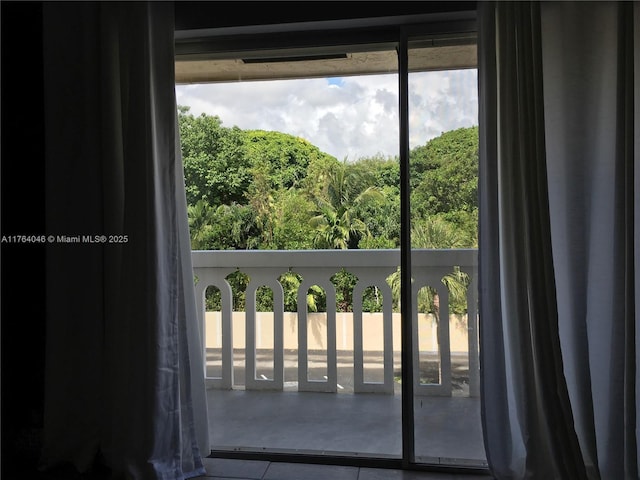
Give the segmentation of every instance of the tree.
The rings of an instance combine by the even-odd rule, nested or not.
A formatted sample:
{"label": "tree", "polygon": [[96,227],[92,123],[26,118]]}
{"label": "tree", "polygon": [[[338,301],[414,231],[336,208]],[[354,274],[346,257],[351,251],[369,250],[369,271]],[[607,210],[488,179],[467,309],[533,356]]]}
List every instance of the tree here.
{"label": "tree", "polygon": [[274,232],[274,201],[269,178],[271,171],[269,163],[264,158],[258,158],[254,162],[251,172],[254,179],[249,186],[247,193],[249,204],[255,215],[256,225],[261,234],[261,248],[270,248],[273,242]]}
{"label": "tree", "polygon": [[188,107],[180,107],[178,113],[187,200],[188,204],[193,205],[199,200],[206,200],[212,206],[242,202],[251,180],[251,166],[245,157],[243,148],[244,142],[243,131],[236,127],[230,128],[223,127],[220,117],[203,114],[197,118],[188,113]]}
{"label": "tree", "polygon": [[[421,224],[415,225],[411,232],[411,242],[412,248],[425,248],[429,249],[460,248],[464,240],[451,224],[438,217],[434,216],[423,220]],[[470,280],[468,274],[464,273],[458,267],[454,266],[453,271],[442,278],[442,282],[448,289],[452,313],[463,313],[466,309],[466,298],[467,288]],[[417,301],[418,312],[433,313],[437,320],[439,316],[440,305],[437,291],[432,287],[419,289]],[[398,305],[400,297],[401,279],[400,268],[390,276],[388,280],[391,287],[395,304]]]}
{"label": "tree", "polygon": [[215,210],[205,201],[201,199],[193,205],[189,205],[187,210],[191,241],[191,246],[192,250],[204,250],[208,249],[213,240],[214,230],[213,225],[215,222]]}
{"label": "tree", "polygon": [[258,232],[255,221],[255,216],[253,211],[250,206],[233,203],[230,205],[221,205],[215,208],[215,212],[212,222],[212,231],[211,240],[206,249],[217,250],[225,250],[229,249],[238,250],[252,249],[257,247],[259,240]]}
{"label": "tree", "polygon": [[311,248],[313,244],[314,231],[310,223],[313,210],[313,204],[309,198],[299,189],[292,188],[285,190],[279,190],[274,193],[273,218],[274,226],[272,248],[283,250],[298,250]]}
{"label": "tree", "polygon": [[465,235],[464,247],[477,247],[478,189],[478,127],[469,127],[446,132],[410,152],[410,172],[412,219],[416,219],[437,215],[452,224]]}
{"label": "tree", "polygon": [[[188,204],[193,207],[190,216],[193,233],[194,248],[277,249],[336,248],[398,248],[400,235],[400,171],[398,159],[379,155],[350,162],[340,162],[302,138],[282,133],[224,127],[219,117],[207,115],[193,116],[187,107],[178,107]],[[478,153],[477,126],[447,132],[410,152],[411,216],[414,240],[423,235],[437,235],[425,230],[446,226],[447,231],[456,233],[457,241],[419,241],[425,245],[436,245],[441,248],[477,247],[477,159]]]}
{"label": "tree", "polygon": [[384,201],[384,197],[377,188],[363,181],[363,175],[349,169],[344,161],[328,173],[326,186],[324,190],[313,199],[316,207],[315,214],[311,219],[311,225],[317,230],[313,245],[317,248],[330,248],[339,249],[356,248],[360,239],[369,234],[368,226],[358,215],[362,206],[370,202],[379,201]]}
{"label": "tree", "polygon": [[352,173],[365,180],[367,185],[373,185],[384,196],[384,201],[367,202],[359,205],[357,214],[366,224],[370,234],[361,238],[357,248],[375,249],[380,248],[399,248],[400,236],[400,171],[398,158],[379,156],[362,158],[348,166]]}
{"label": "tree", "polygon": [[259,165],[267,168],[270,188],[274,190],[281,189],[287,189],[298,186],[307,173],[307,169],[311,163],[316,162],[321,159],[330,161],[335,159],[327,154],[322,152],[315,146],[308,141],[300,137],[278,132],[258,130],[246,130],[244,134],[244,153],[247,161],[253,167]]}
{"label": "tree", "polygon": [[466,240],[456,226],[438,215],[433,215],[419,220],[413,223],[411,231],[411,243],[413,248],[448,249],[463,248],[466,242]]}
{"label": "tree", "polygon": [[[281,133],[223,127],[220,117],[205,115],[194,117],[187,107],[179,107],[179,114],[192,245],[193,249],[221,249],[398,248],[400,233],[400,171],[398,158],[378,156],[363,158],[351,163],[341,162],[301,138]],[[477,127],[447,132],[410,152],[412,244],[414,248],[464,248],[477,246]],[[450,292],[452,312],[461,313],[466,309],[466,290],[469,278],[455,267],[443,280]],[[352,289],[357,280],[350,272],[340,271],[332,278],[337,294],[337,308],[344,311],[352,309]],[[419,310],[439,314],[439,300],[434,289],[421,289],[418,300]],[[287,307],[295,310],[297,299],[293,293],[299,280],[292,272],[282,277]],[[326,294],[317,287],[308,293],[309,310],[326,310]],[[240,272],[229,277],[234,285],[234,304],[238,307],[244,303],[243,285],[248,281]],[[365,290],[364,305],[372,311],[382,308],[374,288]],[[394,306],[399,298],[399,271],[388,279],[392,285]],[[269,308],[272,294],[260,291],[258,297],[259,308]]]}
{"label": "tree", "polygon": [[247,160],[251,164],[252,182],[247,191],[246,199],[256,214],[256,222],[261,235],[259,248],[268,249],[310,248],[312,244],[309,223],[311,205],[308,199],[303,196],[303,182],[310,168],[314,166],[335,163],[336,159],[324,153],[305,139],[282,133],[257,130],[245,131],[244,149]]}

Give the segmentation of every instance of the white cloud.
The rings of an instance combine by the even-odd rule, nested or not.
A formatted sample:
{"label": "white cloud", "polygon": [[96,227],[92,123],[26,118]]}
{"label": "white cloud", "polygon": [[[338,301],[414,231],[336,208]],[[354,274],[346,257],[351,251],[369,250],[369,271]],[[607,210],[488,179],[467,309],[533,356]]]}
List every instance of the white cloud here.
{"label": "white cloud", "polygon": [[[394,75],[376,75],[326,79],[280,80],[261,82],[240,82],[223,84],[181,85],[176,87],[178,104],[189,106],[194,116],[203,113],[220,116],[224,126],[278,131],[302,137],[338,159],[354,159],[378,154],[394,156],[398,154],[398,77]],[[410,147],[421,145],[442,132],[461,127],[477,125],[477,70],[410,74]]]}

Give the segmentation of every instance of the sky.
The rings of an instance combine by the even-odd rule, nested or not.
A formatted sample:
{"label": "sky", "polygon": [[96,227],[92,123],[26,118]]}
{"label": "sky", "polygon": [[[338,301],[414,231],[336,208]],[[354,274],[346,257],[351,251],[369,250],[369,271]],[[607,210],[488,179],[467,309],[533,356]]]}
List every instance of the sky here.
{"label": "sky", "polygon": [[[340,160],[354,161],[359,158],[380,155],[385,157],[398,155],[398,78],[395,74],[295,80],[248,81],[227,83],[176,85],[177,105],[189,106],[191,113],[197,116],[203,113],[220,117],[223,126],[283,132],[303,138]],[[477,125],[477,69],[415,73],[409,75],[410,148],[414,148],[449,130]]]}

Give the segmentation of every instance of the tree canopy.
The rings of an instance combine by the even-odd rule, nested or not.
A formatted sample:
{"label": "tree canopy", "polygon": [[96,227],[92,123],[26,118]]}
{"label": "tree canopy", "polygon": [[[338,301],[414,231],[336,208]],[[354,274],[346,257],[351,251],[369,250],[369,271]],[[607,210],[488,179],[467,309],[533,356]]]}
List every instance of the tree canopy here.
{"label": "tree canopy", "polygon": [[[400,223],[399,159],[380,157],[362,158],[353,162],[339,161],[302,138],[279,132],[224,127],[220,117],[203,114],[197,117],[191,114],[188,107],[179,107],[179,124],[193,247],[207,249],[395,248],[399,245]],[[428,241],[422,248],[477,247],[477,197],[478,131],[476,126],[447,132],[410,151],[411,220],[416,244],[428,234],[433,239],[438,231],[440,241]]]}
{"label": "tree canopy", "polygon": [[450,223],[467,239],[462,246],[470,247],[477,246],[478,184],[478,127],[471,127],[449,131],[412,150],[410,154],[410,173],[412,218],[420,219],[434,216],[438,216]]}
{"label": "tree canopy", "polygon": [[[226,127],[218,116],[190,114],[188,107],[179,107],[178,112],[192,248],[203,250],[245,249],[398,248],[400,236],[400,172],[398,158],[380,156],[340,162],[305,139],[279,132]],[[449,131],[410,151],[410,188],[412,247],[417,248],[477,248],[478,132],[477,126]],[[356,281],[347,271],[335,276],[339,304],[348,305],[349,287]],[[309,304],[321,309],[323,301],[318,292],[310,292]],[[240,274],[232,280],[239,288],[247,282]],[[296,279],[287,277],[283,281],[294,286]],[[446,281],[456,281],[456,272]],[[433,305],[433,300],[422,302]]]}

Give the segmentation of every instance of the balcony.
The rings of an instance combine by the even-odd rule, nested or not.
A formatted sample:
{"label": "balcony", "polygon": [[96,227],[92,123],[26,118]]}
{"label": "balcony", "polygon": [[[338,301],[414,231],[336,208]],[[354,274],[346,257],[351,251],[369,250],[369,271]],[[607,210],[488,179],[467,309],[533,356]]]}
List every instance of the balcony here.
{"label": "balcony", "polygon": [[[398,457],[401,453],[401,376],[400,313],[395,312],[390,278],[400,265],[400,250],[307,250],[303,251],[196,251],[192,252],[200,325],[206,361],[206,383],[208,388],[211,444],[215,450],[290,452],[357,456]],[[425,463],[486,465],[480,425],[477,301],[477,250],[412,250],[413,351],[416,459]],[[457,268],[468,276],[465,313],[450,313],[449,291],[443,279]],[[338,312],[333,276],[343,269],[356,277],[351,306]],[[284,290],[278,278],[285,272],[295,272],[301,280],[296,290],[297,312],[284,312]],[[227,277],[238,270],[247,275],[245,311],[233,311],[233,292]],[[437,313],[418,312],[418,297],[425,286],[438,296]],[[310,312],[307,297],[310,287],[323,289],[326,297],[327,312]],[[273,312],[256,311],[256,291],[265,287],[272,291]],[[376,312],[365,311],[363,304],[365,289],[374,289],[381,306]],[[211,287],[217,288],[221,306],[212,312],[205,309],[205,295]]]}

